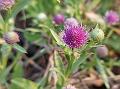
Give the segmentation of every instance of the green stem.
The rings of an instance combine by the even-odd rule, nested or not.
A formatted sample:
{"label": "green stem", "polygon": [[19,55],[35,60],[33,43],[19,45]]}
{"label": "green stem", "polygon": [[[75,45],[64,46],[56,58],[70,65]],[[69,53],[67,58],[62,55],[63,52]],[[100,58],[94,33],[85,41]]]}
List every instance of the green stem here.
{"label": "green stem", "polygon": [[66,70],[66,74],[65,72],[66,76],[66,79],[67,81],[70,76],[72,72],[71,69],[72,69],[73,61],[74,61],[73,58],[74,60],[73,56],[74,58],[73,52],[68,55],[69,56],[67,69]]}
{"label": "green stem", "polygon": [[7,52],[9,53],[4,54],[3,52],[2,55],[2,60],[1,65],[2,63],[3,68],[6,68],[8,60],[8,57],[11,52],[11,48],[6,49],[9,50]]}
{"label": "green stem", "polygon": [[5,33],[8,31],[8,26],[7,22],[5,22],[4,27],[4,29],[3,29]]}
{"label": "green stem", "polygon": [[2,56],[2,65],[4,69],[6,68],[7,64],[8,57],[6,56]]}

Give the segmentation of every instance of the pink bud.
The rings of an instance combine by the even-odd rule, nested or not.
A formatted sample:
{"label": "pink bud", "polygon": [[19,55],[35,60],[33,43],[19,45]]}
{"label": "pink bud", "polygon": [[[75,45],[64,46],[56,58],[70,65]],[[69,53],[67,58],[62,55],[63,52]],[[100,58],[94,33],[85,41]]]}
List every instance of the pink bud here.
{"label": "pink bud", "polygon": [[6,42],[6,43],[11,44],[12,44],[16,43],[20,41],[19,39],[19,35],[15,32],[8,32],[4,34],[3,37]]}
{"label": "pink bud", "polygon": [[108,56],[108,49],[104,44],[103,46],[97,47],[96,51],[98,56],[101,58],[106,58],[104,57]]}

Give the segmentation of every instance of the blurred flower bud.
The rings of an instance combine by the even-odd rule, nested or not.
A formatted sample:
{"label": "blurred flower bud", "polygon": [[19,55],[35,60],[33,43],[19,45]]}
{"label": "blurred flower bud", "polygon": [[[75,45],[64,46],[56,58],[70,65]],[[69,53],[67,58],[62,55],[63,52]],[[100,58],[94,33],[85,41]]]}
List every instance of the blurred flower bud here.
{"label": "blurred flower bud", "polygon": [[101,24],[105,24],[105,22],[103,18],[98,14],[94,12],[86,12],[85,14],[87,18],[91,20],[92,22],[96,22]]}
{"label": "blurred flower bud", "polygon": [[72,18],[67,18],[64,23],[66,29],[67,28],[68,28],[72,26],[74,27],[79,26],[79,24],[77,20],[75,18],[71,17]]}
{"label": "blurred flower bud", "polygon": [[104,57],[108,56],[108,48],[104,45],[102,46],[97,47],[96,51],[98,56],[101,58],[106,58]]}
{"label": "blurred flower bud", "polygon": [[77,89],[75,87],[71,85],[68,85],[63,88],[64,89]]}
{"label": "blurred flower bud", "polygon": [[101,42],[104,38],[104,34],[103,30],[98,28],[98,26],[96,26],[95,29],[94,28],[91,32],[91,38],[96,41],[99,42]]}
{"label": "blurred flower bud", "polygon": [[47,15],[46,14],[42,12],[43,13],[39,13],[37,17],[37,19],[41,21],[45,21],[47,19]]}
{"label": "blurred flower bud", "polygon": [[64,23],[64,19],[65,19],[64,15],[60,14],[56,14],[58,15],[55,15],[53,19],[55,23],[55,24],[59,25]]}
{"label": "blurred flower bud", "polygon": [[12,44],[16,43],[20,41],[19,38],[18,34],[15,32],[8,32],[4,34],[3,37],[6,42],[6,43],[11,44]]}
{"label": "blurred flower bud", "polygon": [[57,80],[58,80],[57,75],[58,74],[54,71],[50,71],[48,79],[48,83],[49,82],[51,86],[56,86]]}
{"label": "blurred flower bud", "polygon": [[9,21],[10,24],[14,24],[14,18],[10,18]]}
{"label": "blurred flower bud", "polygon": [[15,1],[13,0],[0,0],[0,10],[6,10],[12,7],[15,3]]}
{"label": "blurred flower bud", "polygon": [[118,16],[117,12],[110,10],[112,11],[107,11],[105,15],[105,20],[108,24],[113,25],[119,22],[120,18],[119,20],[119,14]]}

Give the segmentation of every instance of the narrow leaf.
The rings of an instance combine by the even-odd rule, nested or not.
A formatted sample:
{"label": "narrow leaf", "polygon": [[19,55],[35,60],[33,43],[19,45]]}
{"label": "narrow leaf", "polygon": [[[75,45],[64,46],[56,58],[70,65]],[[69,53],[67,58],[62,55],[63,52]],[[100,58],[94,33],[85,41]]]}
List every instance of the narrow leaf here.
{"label": "narrow leaf", "polygon": [[104,67],[101,63],[100,59],[97,57],[96,58],[97,68],[99,71],[102,77],[104,82],[107,89],[110,89],[110,87],[109,83],[108,78],[104,69]]}
{"label": "narrow leaf", "polygon": [[56,32],[51,29],[50,30],[50,31],[52,34],[58,45],[64,46],[65,45],[61,40],[59,36],[58,36]]}
{"label": "narrow leaf", "polygon": [[12,10],[11,13],[10,17],[15,17],[22,9],[23,11],[23,8],[32,0],[18,0],[18,1]]}
{"label": "narrow leaf", "polygon": [[38,86],[39,85],[29,80],[22,78],[16,78],[12,80],[12,83],[16,85],[17,85],[18,89],[37,89]]}
{"label": "narrow leaf", "polygon": [[13,47],[14,48],[23,53],[27,53],[25,49],[19,45],[18,44],[14,44]]}
{"label": "narrow leaf", "polygon": [[61,73],[62,71],[64,75],[64,72],[65,68],[64,70],[65,67],[63,63],[62,59],[57,52],[56,50],[54,54],[55,60],[55,65],[59,70],[60,68]]}
{"label": "narrow leaf", "polygon": [[86,59],[90,56],[88,54],[84,53],[83,53],[75,62],[72,66],[71,72],[72,71],[73,72],[80,67],[78,66],[87,60]]}

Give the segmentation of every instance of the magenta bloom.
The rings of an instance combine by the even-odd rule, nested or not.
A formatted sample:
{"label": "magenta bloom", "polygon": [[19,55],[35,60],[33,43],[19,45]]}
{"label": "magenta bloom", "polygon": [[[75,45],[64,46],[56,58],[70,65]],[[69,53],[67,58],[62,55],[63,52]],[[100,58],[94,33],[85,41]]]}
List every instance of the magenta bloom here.
{"label": "magenta bloom", "polygon": [[65,18],[63,14],[58,14],[56,15],[55,15],[53,19],[56,25],[57,23],[59,25],[64,23],[64,20]]}
{"label": "magenta bloom", "polygon": [[6,10],[12,7],[15,3],[15,1],[13,0],[0,0],[0,10]]}
{"label": "magenta bloom", "polygon": [[116,12],[111,10],[112,11],[107,11],[105,15],[105,19],[107,23],[113,25],[117,23],[118,21],[119,23],[119,16]]}
{"label": "magenta bloom", "polygon": [[78,21],[74,18],[70,17],[72,18],[67,18],[64,23],[65,27],[78,26],[79,25]]}
{"label": "magenta bloom", "polygon": [[82,26],[71,26],[67,28],[65,28],[65,31],[63,37],[63,41],[71,48],[78,48],[82,46],[87,43],[88,37],[88,32],[86,32],[84,27]]}
{"label": "magenta bloom", "polygon": [[67,85],[67,86],[62,89],[77,89],[75,87],[71,85]]}

